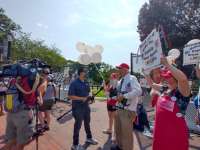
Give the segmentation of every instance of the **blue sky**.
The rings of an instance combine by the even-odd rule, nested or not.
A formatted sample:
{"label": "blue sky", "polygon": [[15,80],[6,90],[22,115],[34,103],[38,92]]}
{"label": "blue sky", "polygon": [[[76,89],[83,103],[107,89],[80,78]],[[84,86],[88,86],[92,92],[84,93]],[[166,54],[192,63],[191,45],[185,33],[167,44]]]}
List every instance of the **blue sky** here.
{"label": "blue sky", "polygon": [[24,32],[31,33],[33,39],[44,40],[47,45],[54,45],[60,49],[63,56],[67,59],[77,60],[79,54],[77,51],[75,46],[78,41],[82,41],[93,46],[100,43],[104,48],[103,57],[103,61],[112,65],[115,65],[124,62],[129,63],[130,59],[130,52],[136,52],[140,43],[137,31],[138,17],[140,7],[148,0],[0,0],[0,7],[4,8],[7,15],[13,19],[17,23],[22,26]]}

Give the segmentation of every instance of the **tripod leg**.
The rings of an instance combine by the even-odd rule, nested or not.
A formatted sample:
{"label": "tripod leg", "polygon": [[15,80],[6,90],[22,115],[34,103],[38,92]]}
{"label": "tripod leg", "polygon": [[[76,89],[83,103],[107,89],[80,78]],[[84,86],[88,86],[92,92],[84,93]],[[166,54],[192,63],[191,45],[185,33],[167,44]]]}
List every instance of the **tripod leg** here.
{"label": "tripod leg", "polygon": [[37,103],[36,108],[36,124],[35,129],[36,127],[36,132],[38,135],[36,135],[36,150],[40,149],[39,148],[38,140],[39,138],[39,134],[38,131],[39,133],[38,126],[38,117],[39,107]]}
{"label": "tripod leg", "polygon": [[64,117],[66,115],[72,111],[72,109],[70,109],[70,110],[64,113],[64,114],[57,118],[57,122],[58,121]]}

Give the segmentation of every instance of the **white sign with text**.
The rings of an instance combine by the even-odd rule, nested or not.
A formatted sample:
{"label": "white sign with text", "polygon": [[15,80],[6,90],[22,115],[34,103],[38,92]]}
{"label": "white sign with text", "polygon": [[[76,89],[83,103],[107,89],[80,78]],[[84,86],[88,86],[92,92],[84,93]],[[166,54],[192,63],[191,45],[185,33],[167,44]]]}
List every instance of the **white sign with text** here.
{"label": "white sign with text", "polygon": [[196,43],[188,45],[185,46],[183,52],[183,65],[189,65],[196,64],[200,62],[200,42]]}
{"label": "white sign with text", "polygon": [[161,44],[159,32],[155,29],[154,29],[141,44],[140,47],[140,52],[142,56],[143,64],[143,68],[145,72],[150,72],[151,70],[161,66],[160,61],[160,59],[162,55],[162,46]]}

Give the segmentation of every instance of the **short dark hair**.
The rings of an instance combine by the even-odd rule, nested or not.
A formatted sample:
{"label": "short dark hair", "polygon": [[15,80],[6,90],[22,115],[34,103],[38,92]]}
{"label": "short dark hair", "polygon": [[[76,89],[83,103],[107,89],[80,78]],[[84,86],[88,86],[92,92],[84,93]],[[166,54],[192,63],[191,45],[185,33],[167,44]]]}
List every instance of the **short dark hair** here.
{"label": "short dark hair", "polygon": [[78,69],[78,75],[80,76],[81,73],[85,72],[86,74],[86,69],[82,67]]}

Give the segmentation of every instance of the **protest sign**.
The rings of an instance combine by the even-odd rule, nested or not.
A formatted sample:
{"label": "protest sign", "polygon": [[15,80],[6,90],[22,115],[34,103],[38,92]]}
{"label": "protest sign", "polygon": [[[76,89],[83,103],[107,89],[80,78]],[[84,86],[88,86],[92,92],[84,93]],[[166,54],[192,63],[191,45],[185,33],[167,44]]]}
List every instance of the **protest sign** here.
{"label": "protest sign", "polygon": [[185,46],[183,52],[183,65],[187,65],[198,64],[196,63],[200,62],[200,42],[192,44],[190,44]]}
{"label": "protest sign", "polygon": [[151,70],[161,66],[160,61],[160,59],[162,55],[162,47],[160,39],[160,35],[158,31],[155,29],[154,29],[141,44],[140,47],[140,52],[142,56],[143,64],[143,66],[144,72],[148,72],[151,71]]}

